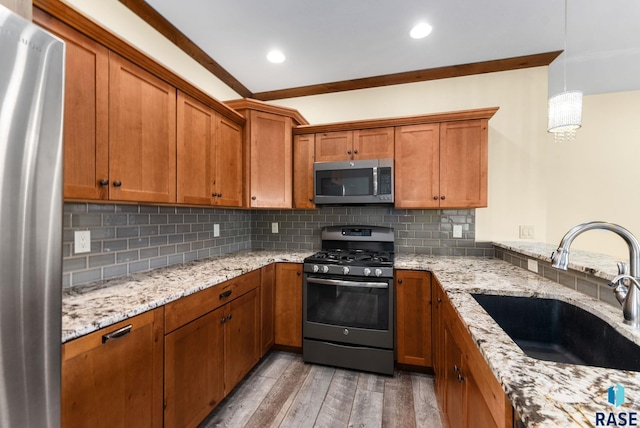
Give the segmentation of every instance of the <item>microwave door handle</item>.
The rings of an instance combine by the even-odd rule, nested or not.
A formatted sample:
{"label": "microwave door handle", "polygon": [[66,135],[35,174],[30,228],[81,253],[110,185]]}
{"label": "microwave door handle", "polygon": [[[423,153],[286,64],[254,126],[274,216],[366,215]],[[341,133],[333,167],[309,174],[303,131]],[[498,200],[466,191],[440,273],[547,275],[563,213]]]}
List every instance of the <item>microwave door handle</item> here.
{"label": "microwave door handle", "polygon": [[373,182],[373,196],[377,196],[378,194],[378,167],[374,167],[372,168]]}

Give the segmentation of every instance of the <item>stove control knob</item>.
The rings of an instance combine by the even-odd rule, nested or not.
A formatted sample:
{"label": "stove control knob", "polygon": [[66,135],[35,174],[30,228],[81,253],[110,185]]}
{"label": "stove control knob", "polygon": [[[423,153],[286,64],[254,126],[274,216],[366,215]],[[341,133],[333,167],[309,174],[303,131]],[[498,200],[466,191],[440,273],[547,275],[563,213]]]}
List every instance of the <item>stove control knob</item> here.
{"label": "stove control knob", "polygon": [[376,277],[380,277],[382,274],[382,270],[380,269],[375,269],[375,275]]}
{"label": "stove control knob", "polygon": [[319,271],[319,266],[317,265],[313,265],[312,270],[315,274],[316,273]]}
{"label": "stove control knob", "polygon": [[322,273],[328,273],[329,269],[330,268],[326,265],[325,265],[323,266],[322,267]]}
{"label": "stove control knob", "polygon": [[369,276],[371,274],[371,270],[368,268],[364,268],[363,271],[364,276]]}
{"label": "stove control knob", "polygon": [[349,274],[350,270],[351,269],[347,266],[344,266],[342,269],[342,273],[345,275]]}

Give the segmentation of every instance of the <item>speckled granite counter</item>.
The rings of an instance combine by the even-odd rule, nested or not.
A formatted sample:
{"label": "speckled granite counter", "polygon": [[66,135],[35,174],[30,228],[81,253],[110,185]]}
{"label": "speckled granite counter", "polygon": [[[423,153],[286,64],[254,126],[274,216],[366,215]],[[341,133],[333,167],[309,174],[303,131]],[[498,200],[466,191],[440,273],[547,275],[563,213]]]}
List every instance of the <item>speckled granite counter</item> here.
{"label": "speckled granite counter", "polygon": [[640,373],[540,361],[526,356],[469,294],[479,293],[556,298],[578,306],[598,315],[627,337],[640,344],[640,332],[622,323],[622,314],[620,310],[520,268],[502,261],[493,259],[408,256],[398,255],[396,259],[395,268],[429,270],[435,273],[496,377],[528,427],[595,426],[596,412],[608,412],[614,409],[607,403],[607,388],[618,383],[626,388],[626,403],[615,411],[636,411],[640,406]]}
{"label": "speckled granite counter", "polygon": [[[397,255],[395,266],[400,269],[430,270],[437,276],[493,372],[527,425],[533,427],[594,426],[596,412],[608,412],[613,409],[607,402],[607,389],[618,382],[626,388],[626,402],[617,411],[635,411],[640,403],[640,373],[546,362],[527,357],[487,314],[469,294],[477,292],[510,295],[552,297],[574,304],[598,315],[636,343],[640,343],[640,333],[623,324],[621,310],[598,301],[501,260],[481,258],[443,257],[408,255]],[[83,288],[80,292],[65,292],[63,299],[63,341],[67,341],[106,326],[235,277],[274,262],[302,262],[311,252],[244,251],[189,264],[161,269]],[[543,259],[551,254],[545,244],[501,243],[506,248]],[[615,272],[615,263],[599,265],[595,260],[588,260],[583,264],[575,264],[581,257],[575,257],[571,268],[594,273],[599,272],[607,278]]]}
{"label": "speckled granite counter", "polygon": [[102,282],[63,293],[62,341],[65,342],[178,299],[275,262],[292,262],[299,263],[314,252],[252,251],[244,251],[177,266],[168,267],[109,281]]}

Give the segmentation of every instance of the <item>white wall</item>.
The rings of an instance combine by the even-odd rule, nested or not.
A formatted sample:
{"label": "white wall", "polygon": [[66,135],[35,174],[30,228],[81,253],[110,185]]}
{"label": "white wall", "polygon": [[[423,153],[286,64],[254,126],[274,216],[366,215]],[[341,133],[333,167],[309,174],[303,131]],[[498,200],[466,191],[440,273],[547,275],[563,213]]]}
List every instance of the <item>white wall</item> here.
{"label": "white wall", "polygon": [[[583,125],[574,142],[556,143],[546,131],[548,68],[544,67],[536,68],[306,97],[280,100],[273,103],[296,108],[313,124],[340,121],[421,114],[497,106],[501,107],[489,124],[489,208],[476,210],[477,240],[518,240],[519,225],[535,225],[536,241],[556,243],[570,227],[580,222],[599,219],[619,223],[640,237],[640,202],[636,202],[637,186],[640,182],[638,163],[640,152],[640,127],[634,126],[640,115],[640,91],[588,96],[584,98]],[[116,0],[66,0],[72,5],[217,99],[224,100],[238,98],[238,94],[212,75]],[[575,247],[625,257],[626,248],[617,237],[593,231],[576,239]]]}
{"label": "white wall", "polygon": [[220,100],[227,100],[241,98],[238,94],[181,50],[117,0],[65,0],[73,7],[130,43],[182,77],[203,91]]}

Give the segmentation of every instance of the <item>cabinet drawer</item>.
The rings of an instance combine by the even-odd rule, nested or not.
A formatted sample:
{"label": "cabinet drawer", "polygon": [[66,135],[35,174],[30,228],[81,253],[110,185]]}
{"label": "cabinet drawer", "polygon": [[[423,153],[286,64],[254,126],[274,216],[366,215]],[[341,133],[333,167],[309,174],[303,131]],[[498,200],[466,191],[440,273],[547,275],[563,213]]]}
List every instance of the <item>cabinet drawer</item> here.
{"label": "cabinet drawer", "polygon": [[215,309],[237,298],[260,285],[260,269],[251,272],[182,298],[170,303],[165,306],[165,335],[174,330]]}

